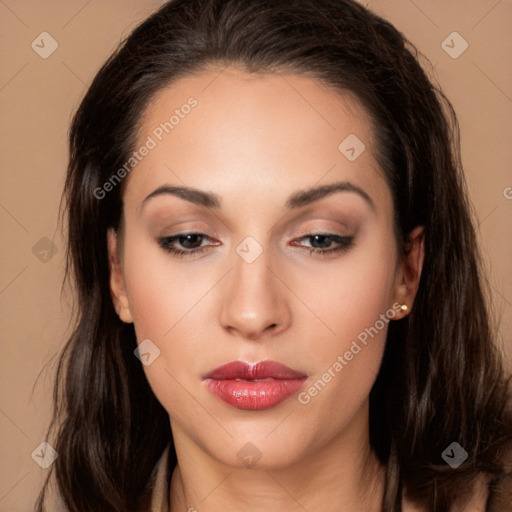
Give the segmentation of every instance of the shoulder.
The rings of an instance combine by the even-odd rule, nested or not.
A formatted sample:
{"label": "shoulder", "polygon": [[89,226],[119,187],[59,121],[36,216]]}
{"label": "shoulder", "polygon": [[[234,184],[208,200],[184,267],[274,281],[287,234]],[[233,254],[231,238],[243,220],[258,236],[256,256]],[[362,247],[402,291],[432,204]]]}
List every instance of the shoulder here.
{"label": "shoulder", "polygon": [[485,475],[480,475],[474,483],[469,500],[464,503],[463,506],[459,506],[455,507],[454,512],[487,512],[487,503],[490,495],[489,488],[489,478]]}
{"label": "shoulder", "polygon": [[454,512],[512,512],[512,471],[497,478],[492,479],[487,476],[480,476],[475,483],[471,497],[463,506],[455,509]]}
{"label": "shoulder", "polygon": [[512,512],[512,446],[509,446],[503,457],[504,469],[503,475],[489,482],[489,497],[486,512]]}
{"label": "shoulder", "polygon": [[489,483],[489,497],[487,505],[486,512],[512,512],[512,470],[505,475]]}
{"label": "shoulder", "polygon": [[[465,498],[463,502],[460,501],[450,507],[450,512],[512,512],[512,471],[498,478],[492,479],[485,475],[479,476],[474,483],[469,496]],[[427,512],[427,509],[417,506],[404,499],[403,508],[404,512]]]}
{"label": "shoulder", "polygon": [[472,490],[470,499],[466,502],[462,508],[456,508],[453,512],[512,512],[512,446],[508,445],[504,449],[501,457],[502,471],[501,475],[497,476],[491,476],[487,474],[481,473],[476,480]]}

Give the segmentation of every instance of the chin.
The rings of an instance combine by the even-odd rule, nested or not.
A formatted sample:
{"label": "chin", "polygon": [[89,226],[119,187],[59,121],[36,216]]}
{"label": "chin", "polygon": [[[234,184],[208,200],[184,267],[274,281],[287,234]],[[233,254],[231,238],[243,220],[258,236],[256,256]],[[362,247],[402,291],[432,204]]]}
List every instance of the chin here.
{"label": "chin", "polygon": [[276,470],[288,467],[298,462],[307,455],[305,449],[304,436],[297,433],[293,434],[284,430],[280,433],[274,432],[268,436],[268,432],[264,435],[248,435],[247,431],[241,436],[234,436],[224,443],[214,441],[215,445],[208,447],[211,456],[225,465],[239,469]]}

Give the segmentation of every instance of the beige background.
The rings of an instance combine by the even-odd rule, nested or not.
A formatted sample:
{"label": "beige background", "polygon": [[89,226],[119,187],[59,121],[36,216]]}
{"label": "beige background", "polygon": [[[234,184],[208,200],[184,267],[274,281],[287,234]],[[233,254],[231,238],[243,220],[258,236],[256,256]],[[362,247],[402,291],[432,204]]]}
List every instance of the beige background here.
{"label": "beige background", "polygon": [[[0,221],[2,236],[0,279],[1,342],[0,377],[0,512],[31,511],[45,472],[32,459],[31,454],[43,441],[49,417],[55,357],[68,335],[69,303],[60,291],[64,265],[62,235],[58,232],[57,215],[67,156],[66,136],[70,118],[95,73],[122,37],[163,2],[154,0],[59,0],[43,2],[34,0],[0,0],[1,35],[0,104],[2,115],[0,145],[1,164]],[[462,151],[469,189],[498,312],[502,315],[501,331],[508,360],[512,361],[512,270],[510,262],[512,251],[512,143],[512,39],[509,29],[512,24],[512,0],[369,0],[368,5],[403,31],[433,63],[438,80],[457,111],[461,125]],[[454,60],[442,49],[442,42],[455,30],[470,44],[466,51]],[[48,32],[58,43],[57,51],[44,60],[30,45],[43,32]],[[462,40],[447,38],[452,52],[461,48]],[[56,253],[52,254],[50,239],[55,244]]]}

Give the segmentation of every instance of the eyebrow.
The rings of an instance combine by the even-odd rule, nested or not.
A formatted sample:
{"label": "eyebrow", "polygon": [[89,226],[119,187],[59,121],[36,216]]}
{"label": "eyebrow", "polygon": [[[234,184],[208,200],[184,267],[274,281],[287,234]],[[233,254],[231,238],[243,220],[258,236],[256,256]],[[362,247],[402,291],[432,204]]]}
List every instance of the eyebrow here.
{"label": "eyebrow", "polygon": [[[338,192],[345,192],[356,193],[365,200],[375,212],[375,204],[369,195],[361,188],[347,181],[342,181],[326,185],[320,186],[298,191],[292,194],[287,200],[285,206],[287,210],[296,209],[310,204],[323,198]],[[179,186],[162,185],[148,195],[143,201],[143,205],[149,200],[155,197],[163,195],[172,195],[197,205],[220,210],[222,203],[220,196],[214,193],[203,191],[195,188]]]}

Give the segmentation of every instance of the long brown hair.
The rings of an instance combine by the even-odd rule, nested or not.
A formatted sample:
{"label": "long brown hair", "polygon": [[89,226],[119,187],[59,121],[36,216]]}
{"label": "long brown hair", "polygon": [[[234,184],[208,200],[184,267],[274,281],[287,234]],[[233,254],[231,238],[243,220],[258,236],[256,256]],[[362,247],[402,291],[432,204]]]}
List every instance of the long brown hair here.
{"label": "long brown hair", "polygon": [[[175,0],[165,4],[131,33],[98,72],[74,117],[70,133],[70,157],[64,194],[68,236],[67,277],[77,290],[76,326],[61,355],[54,392],[55,408],[49,432],[55,430],[57,458],[36,506],[42,512],[46,490],[53,473],[66,508],[73,512],[131,512],[144,509],[142,495],[151,472],[166,445],[171,441],[171,455],[176,463],[168,415],[151,390],[134,350],[137,346],[133,326],[120,322],[110,299],[106,232],[109,227],[118,228],[122,212],[122,189],[115,187],[99,200],[97,192],[128,159],[134,148],[138,124],[147,105],[157,92],[180,77],[210,65],[242,64],[248,71],[292,72],[309,76],[340,90],[350,90],[361,100],[373,118],[378,140],[378,159],[393,194],[397,243],[402,254],[408,235],[416,225],[425,227],[425,257],[416,300],[408,318],[390,323],[382,367],[370,395],[370,439],[372,448],[387,468],[383,512],[400,511],[403,493],[432,512],[446,511],[482,473],[496,479],[504,471],[503,456],[512,439],[512,420],[507,400],[508,385],[489,312],[487,285],[483,275],[459,153],[458,126],[452,107],[439,88],[431,82],[420,65],[418,51],[391,24],[352,0]],[[468,452],[468,460],[455,470],[443,461],[442,452],[455,440]]]}

